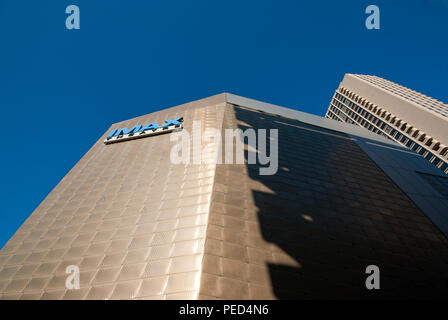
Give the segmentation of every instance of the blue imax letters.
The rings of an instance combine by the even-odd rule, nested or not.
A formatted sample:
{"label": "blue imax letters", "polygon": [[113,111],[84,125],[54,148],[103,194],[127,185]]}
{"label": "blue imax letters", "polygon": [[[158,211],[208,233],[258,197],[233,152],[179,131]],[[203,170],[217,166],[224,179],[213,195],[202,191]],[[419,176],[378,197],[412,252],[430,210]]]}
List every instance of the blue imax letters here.
{"label": "blue imax letters", "polygon": [[145,137],[151,135],[156,135],[171,132],[178,129],[182,129],[183,117],[178,117],[173,120],[169,119],[165,120],[165,124],[160,128],[156,122],[149,123],[145,126],[137,125],[129,129],[127,128],[114,129],[109,133],[104,142],[106,144],[122,141]]}
{"label": "blue imax letters", "polygon": [[182,119],[184,118],[180,117],[173,120],[169,120],[171,119],[165,120],[165,124],[161,127],[163,128],[166,128],[172,125],[177,126],[181,125],[181,122],[184,120]]}

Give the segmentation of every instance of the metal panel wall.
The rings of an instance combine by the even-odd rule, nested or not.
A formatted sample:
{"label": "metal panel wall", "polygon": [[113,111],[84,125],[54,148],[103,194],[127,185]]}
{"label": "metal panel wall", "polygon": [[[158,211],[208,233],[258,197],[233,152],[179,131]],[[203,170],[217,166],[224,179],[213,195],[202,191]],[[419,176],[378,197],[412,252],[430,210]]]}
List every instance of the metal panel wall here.
{"label": "metal panel wall", "polygon": [[[65,177],[25,222],[0,252],[0,299],[196,299],[199,288],[199,281],[208,215],[215,171],[215,165],[175,165],[170,162],[170,134],[162,135],[107,145],[103,143],[107,132]],[[184,129],[191,132],[193,120],[201,121],[203,128],[221,126],[225,100],[225,94],[212,97],[115,124],[111,128],[129,127],[154,121],[163,124],[165,119],[173,119],[180,116],[184,117]],[[70,265],[80,266],[80,290],[67,290],[65,284],[67,276],[65,268]]]}

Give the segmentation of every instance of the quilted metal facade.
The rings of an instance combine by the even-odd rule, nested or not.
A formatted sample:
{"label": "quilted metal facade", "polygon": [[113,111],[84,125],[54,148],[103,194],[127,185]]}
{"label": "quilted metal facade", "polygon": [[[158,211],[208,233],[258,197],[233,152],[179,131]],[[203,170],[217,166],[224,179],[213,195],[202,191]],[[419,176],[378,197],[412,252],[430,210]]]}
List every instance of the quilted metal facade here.
{"label": "quilted metal facade", "polygon": [[[448,242],[434,218],[428,218],[428,212],[417,206],[378,163],[356,140],[367,141],[362,130],[357,137],[345,124],[326,119],[321,126],[310,124],[311,120],[300,117],[295,119],[259,111],[237,103],[230,95],[222,94],[115,124],[112,128],[125,127],[182,116],[184,129],[191,132],[193,121],[200,120],[203,129],[274,128],[279,130],[279,169],[276,175],[259,176],[258,165],[228,164],[175,165],[170,162],[170,134],[161,135],[107,145],[103,143],[108,130],[37,208],[0,252],[0,299],[262,299],[420,297],[440,296],[448,293]],[[365,267],[372,263],[381,268],[382,290],[370,291],[365,288]],[[67,290],[65,267],[76,264],[80,269],[81,289]],[[382,157],[395,158],[389,141]],[[377,136],[371,133],[372,141],[379,144]],[[440,206],[446,204],[440,196]]]}
{"label": "quilted metal facade", "polygon": [[[207,222],[215,172],[214,165],[175,165],[170,163],[170,134],[157,136],[107,145],[103,143],[108,130],[37,208],[0,252],[0,298],[35,299],[180,299],[197,297]],[[184,129],[191,130],[192,120],[201,120],[204,128],[221,126],[224,109],[224,94],[192,103],[183,105],[115,124],[111,128],[131,127],[135,125],[154,121],[160,123],[167,119],[184,116]],[[66,270],[67,265],[77,265],[80,269],[80,290],[69,290],[65,288]]]}

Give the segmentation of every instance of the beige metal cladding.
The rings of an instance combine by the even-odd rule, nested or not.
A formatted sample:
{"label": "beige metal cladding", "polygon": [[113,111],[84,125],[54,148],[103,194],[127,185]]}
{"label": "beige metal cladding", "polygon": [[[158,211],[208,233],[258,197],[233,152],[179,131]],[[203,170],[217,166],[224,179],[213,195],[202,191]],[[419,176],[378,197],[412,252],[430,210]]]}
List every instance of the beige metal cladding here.
{"label": "beige metal cladding", "polygon": [[[203,128],[221,126],[225,100],[225,95],[220,95],[157,112],[113,125],[55,188],[25,222],[0,252],[0,299],[195,299],[198,294],[200,273],[215,169],[214,165],[175,165],[170,162],[170,134],[157,136],[108,145],[102,143],[106,135],[113,128],[129,127],[154,121],[161,124],[164,120],[184,116],[184,129],[191,130],[193,120],[201,120]],[[67,276],[65,268],[70,265],[80,266],[80,290],[67,290],[65,284]]]}
{"label": "beige metal cladding", "polygon": [[[448,220],[442,218],[444,206],[448,207],[448,199],[420,193],[416,197],[432,204],[419,209],[399,185],[414,187],[419,166],[424,160],[389,140],[359,127],[228,94],[222,94],[119,123],[110,128],[64,178],[33,213],[0,252],[0,299],[223,299],[400,298],[447,296],[448,241],[432,221],[448,231]],[[278,172],[273,175],[259,175],[260,164],[207,164],[199,165],[171,164],[170,133],[106,145],[102,142],[111,129],[173,119],[184,117],[183,128],[192,133],[193,121],[200,120],[204,129],[278,129]],[[372,263],[381,267],[381,290],[374,292],[365,289],[366,266]],[[388,165],[403,159],[411,168],[404,180],[395,174],[396,184],[379,164],[390,159]],[[80,266],[80,289],[68,290],[65,285],[67,265]],[[368,143],[379,150],[370,156],[361,146]],[[268,141],[276,140],[269,134]]]}
{"label": "beige metal cladding", "polygon": [[[262,128],[279,130],[279,171],[273,176],[258,174],[259,165],[217,165],[205,247],[199,299],[313,299],[438,297],[448,293],[448,275],[445,271],[448,266],[448,241],[434,225],[357,144],[358,137],[304,122],[315,119],[299,116],[300,121],[278,115],[290,111],[272,107],[260,111],[252,110],[247,102],[243,108],[239,106],[226,110],[223,128]],[[377,153],[391,161],[401,158],[402,151],[409,157],[425,162],[394,143],[366,140],[378,147]],[[366,266],[373,264],[381,267],[381,290],[371,291],[364,287]],[[414,170],[406,179],[413,180]],[[415,165],[407,158],[406,165]],[[251,103],[261,109],[261,103]],[[336,125],[344,123],[328,120]],[[363,129],[373,137],[378,136]],[[434,253],[439,259],[432,259]]]}

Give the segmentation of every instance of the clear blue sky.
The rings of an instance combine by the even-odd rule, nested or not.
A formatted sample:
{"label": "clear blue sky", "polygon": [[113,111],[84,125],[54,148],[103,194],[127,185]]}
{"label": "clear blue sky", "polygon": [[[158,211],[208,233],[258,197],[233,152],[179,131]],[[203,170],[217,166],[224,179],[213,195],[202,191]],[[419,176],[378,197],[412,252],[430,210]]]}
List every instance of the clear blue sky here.
{"label": "clear blue sky", "polygon": [[[245,1],[241,0],[205,1],[143,0],[139,1],[45,0],[38,1],[0,0],[0,98],[2,133],[0,167],[1,172],[0,207],[0,246],[1,248],[37,206],[112,123],[190,101],[226,91],[324,116],[333,92],[346,72],[374,74],[402,84],[448,103],[448,0],[410,1]],[[379,5],[381,12],[381,30],[368,31],[365,27],[365,7],[371,4]],[[79,5],[81,13],[81,30],[65,29],[65,7],[71,4]]]}

